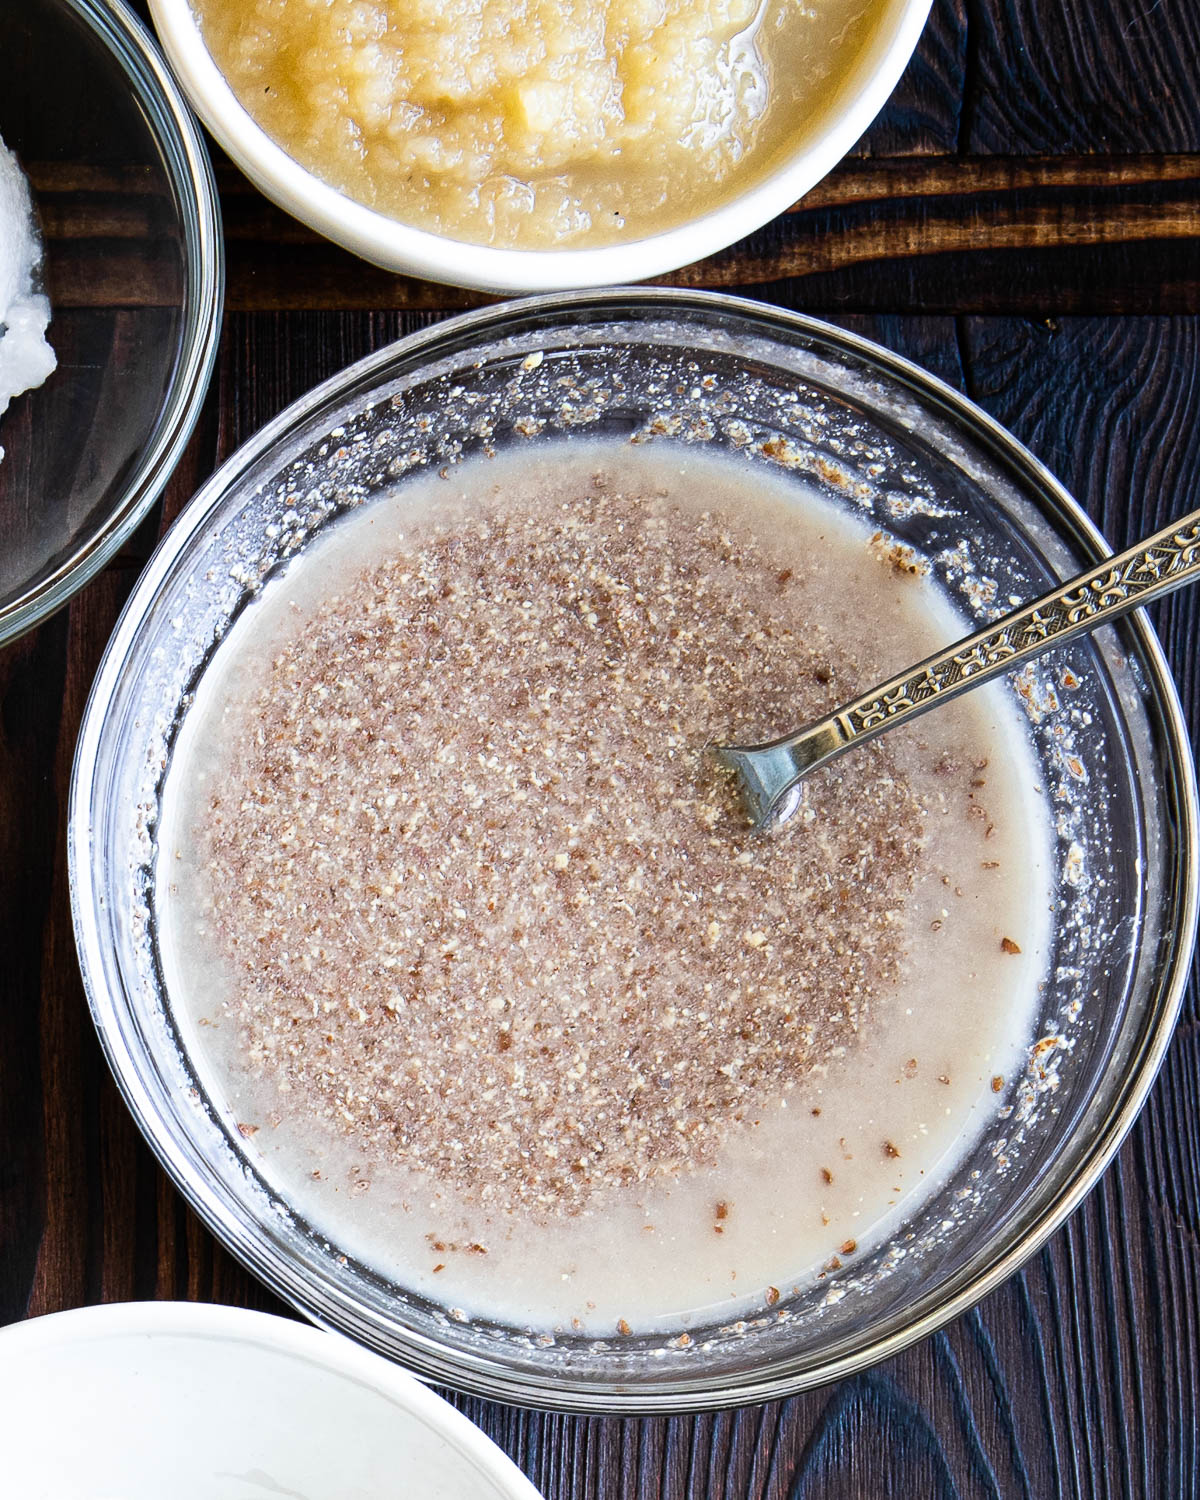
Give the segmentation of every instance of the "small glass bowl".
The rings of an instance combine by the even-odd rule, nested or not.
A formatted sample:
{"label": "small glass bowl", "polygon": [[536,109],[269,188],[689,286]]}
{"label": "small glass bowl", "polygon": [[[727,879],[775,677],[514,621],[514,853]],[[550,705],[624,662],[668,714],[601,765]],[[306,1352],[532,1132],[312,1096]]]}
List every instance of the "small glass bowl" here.
{"label": "small glass bowl", "polygon": [[215,361],[222,309],[224,256],[215,186],[204,145],[190,111],[141,23],[120,0],[24,0],[0,8],[0,133],[30,178],[45,249],[44,280],[53,310],[48,335],[58,366],[41,387],[16,398],[0,421],[0,535],[0,644],[22,633],[69,598],[116,553],[160,494],[195,424]]}
{"label": "small glass bowl", "polygon": [[786,465],[919,550],[970,615],[993,619],[1011,596],[1030,599],[1103,555],[1103,540],[1048,472],[995,423],[939,381],[866,341],[798,316],[716,295],[641,289],[540,298],[459,317],[381,351],[318,388],[262,430],[204,486],[166,537],[131,598],[104,658],[81,731],[70,798],[70,864],[76,931],[87,994],[111,1067],[144,1133],[189,1201],[223,1243],[302,1311],[446,1383],[505,1400],[565,1409],[663,1412],[771,1399],[861,1369],[940,1327],[1009,1275],[1077,1206],[1112,1156],[1144,1100],[1173,1028],[1194,940],[1197,908],[1197,812],[1194,770],[1174,688],[1149,623],[1141,613],[1045,657],[1017,681],[1056,828],[1057,928],[1026,1069],[955,1172],[930,1194],[897,1237],[775,1306],[735,1323],[605,1341],[449,1317],[449,1310],[388,1282],[305,1224],[219,1097],[209,1097],[187,1054],[158,963],[154,914],[155,832],[164,775],[197,678],[238,613],[315,533],[430,464],[440,468],[473,453],[602,434],[730,450],[752,465]]}

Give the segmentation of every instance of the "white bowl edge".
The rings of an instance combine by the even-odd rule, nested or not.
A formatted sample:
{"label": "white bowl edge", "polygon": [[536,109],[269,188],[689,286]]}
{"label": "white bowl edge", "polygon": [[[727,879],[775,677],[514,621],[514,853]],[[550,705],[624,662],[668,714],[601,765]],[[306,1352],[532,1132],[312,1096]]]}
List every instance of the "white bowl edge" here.
{"label": "white bowl edge", "polygon": [[[509,1500],[541,1500],[533,1484],[481,1429],[410,1373],[338,1334],[263,1312],[215,1304],[154,1301],[104,1304],[44,1315],[0,1329],[0,1393],[8,1380],[25,1382],[40,1359],[62,1351],[74,1357],[95,1345],[97,1377],[111,1367],[112,1352],[104,1346],[120,1347],[122,1358],[144,1338],[227,1346],[231,1380],[237,1381],[248,1348],[278,1356],[297,1367],[295,1398],[298,1415],[306,1401],[319,1400],[319,1385],[326,1376],[348,1381],[413,1417],[477,1472],[493,1494],[502,1494]],[[36,1445],[49,1435],[58,1416],[48,1407],[46,1433],[40,1436],[27,1428],[5,1433],[10,1402],[0,1410],[0,1430],[8,1468],[19,1463],[21,1446]],[[203,1410],[180,1411],[180,1424],[203,1422]],[[111,1370],[113,1386],[137,1370]],[[87,1424],[87,1411],[77,1411],[68,1419]],[[154,1478],[148,1474],[146,1496],[154,1494]],[[253,1405],[253,1388],[246,1388],[246,1404]],[[130,1412],[130,1428],[136,1428],[139,1414]],[[187,1385],[186,1358],[180,1382]]]}

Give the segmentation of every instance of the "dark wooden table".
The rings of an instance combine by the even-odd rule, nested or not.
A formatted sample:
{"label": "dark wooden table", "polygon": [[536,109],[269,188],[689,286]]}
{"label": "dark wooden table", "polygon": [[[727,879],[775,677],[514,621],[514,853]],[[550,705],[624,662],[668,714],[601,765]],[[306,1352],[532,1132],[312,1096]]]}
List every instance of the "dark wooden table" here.
{"label": "dark wooden table", "polygon": [[[853,156],[793,210],[733,249],[666,280],[734,290],[835,319],[931,368],[1011,428],[1074,492],[1117,545],[1200,503],[1200,0],[939,0],[898,93]],[[873,1500],[877,1497],[1186,1497],[1200,1491],[1200,1037],[1194,988],[1162,1074],[1120,1157],[1082,1209],[1013,1280],[948,1329],[866,1375],[783,1402],[712,1416],[663,1420],[574,1419],[458,1400],[554,1500],[633,1496]],[[198,1225],[144,1147],[103,1065],[78,979],[66,887],[64,832],[68,773],[81,709],[105,640],[157,534],[221,457],[317,380],[404,332],[482,298],[370,270],[283,218],[226,166],[221,175],[230,257],[228,308],[217,377],[195,436],[160,510],[127,550],[65,610],[0,656],[0,1322],[104,1300],[187,1297],[282,1310]],[[1173,598],[1157,617],[1195,737],[1200,729],[1200,594]],[[83,305],[112,291],[94,284],[83,239],[69,296]]]}

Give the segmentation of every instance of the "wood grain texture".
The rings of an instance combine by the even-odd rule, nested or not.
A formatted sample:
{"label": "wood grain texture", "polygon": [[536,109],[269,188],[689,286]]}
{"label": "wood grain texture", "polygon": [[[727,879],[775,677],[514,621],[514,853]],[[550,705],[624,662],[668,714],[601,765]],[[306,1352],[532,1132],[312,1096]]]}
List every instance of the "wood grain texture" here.
{"label": "wood grain texture", "polygon": [[[871,1500],[884,1495],[992,1500],[1100,1497],[1193,1497],[1200,1494],[1197,1442],[1200,1298],[1200,1048],[1195,992],[1150,1103],[1115,1165],[1078,1214],[1022,1272],[955,1325],[870,1373],[819,1392],[737,1412],[662,1420],[561,1418],[459,1397],[454,1401],[516,1458],[551,1500]],[[137,1134],[103,1065],[77,978],[65,892],[63,827],[69,757],[87,686],[121,602],[155,536],[149,526],[70,608],[0,657],[0,910],[8,962],[0,972],[0,1318],[111,1298],[172,1296],[273,1308],[274,1300],[212,1241],[168,1185]],[[1033,446],[1075,491],[1117,545],[1200,501],[1200,319],[1059,319],[1051,326],[1006,318],[856,317],[846,322],[965,389]],[[227,322],[217,379],[202,422],[163,508],[169,518],[222,455],[315,381],[425,319],[347,312],[233,315]],[[1199,597],[1193,592],[1168,600],[1162,614],[1163,641],[1176,664],[1193,733],[1200,731]]]}
{"label": "wood grain texture", "polygon": [[[928,310],[985,311],[1037,314],[1050,307],[1069,312],[1200,311],[1200,159],[1197,155],[1106,157],[901,157],[848,159],[788,214],[717,255],[658,279],[667,284],[729,288],[787,286],[785,295],[815,310],[896,311],[917,304]],[[232,309],[274,311],[350,308],[437,313],[478,305],[488,298],[367,267],[268,203],[230,166],[220,172],[228,261],[227,305]],[[154,234],[162,207],[140,173],[111,173],[34,163],[33,171],[51,251],[56,305],[60,308],[155,305],[172,285],[164,273],[175,251]]]}
{"label": "wood grain texture", "polygon": [[967,0],[967,72],[961,145],[966,151],[1119,153],[1130,150],[1185,152],[1200,148],[1200,95],[1194,83],[1200,72],[1200,10],[1192,0]]}

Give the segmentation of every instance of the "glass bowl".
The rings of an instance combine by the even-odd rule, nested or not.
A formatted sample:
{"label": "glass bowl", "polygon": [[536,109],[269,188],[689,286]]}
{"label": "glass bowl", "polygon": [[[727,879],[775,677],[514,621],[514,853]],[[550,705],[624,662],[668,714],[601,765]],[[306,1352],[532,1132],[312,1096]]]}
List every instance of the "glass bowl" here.
{"label": "glass bowl", "polygon": [[1195,775],[1174,689],[1151,628],[1141,613],[1046,657],[1018,683],[1056,825],[1057,925],[1026,1068],[1005,1107],[894,1239],[756,1316],[671,1338],[667,1332],[606,1341],[466,1320],[383,1279],[307,1226],[191,1062],[160,971],[154,908],[155,834],[164,775],[199,673],[241,609],[318,532],[411,474],[476,452],[604,433],[738,451],[747,464],[786,465],[836,498],[851,493],[861,511],[927,557],[968,614],[987,619],[1011,596],[1031,598],[1100,557],[1104,542],[1053,478],[1000,427],[934,378],[867,342],[811,320],[722,296],[644,289],[546,297],[466,315],[406,339],[339,374],[270,423],[211,478],[169,532],[133,594],[106,653],[82,724],[70,800],[70,868],[76,932],[87,994],[108,1058],[132,1111],[167,1170],[212,1231],[263,1280],[305,1313],[446,1383],[500,1399],[563,1409],[662,1412],[769,1399],[858,1370],[940,1327],[1009,1275],[1067,1216],[1096,1180],[1140,1109],[1170,1036],[1193,943],[1198,899]]}
{"label": "glass bowl", "polygon": [[57,355],[57,368],[41,387],[15,399],[0,421],[0,534],[0,643],[17,636],[64,602],[111,558],[159,496],[194,426],[215,360],[222,304],[224,257],[215,187],[198,126],[142,25],[120,0],[27,0],[0,8],[0,133],[30,179],[45,246],[44,279],[53,310],[48,338]]}

